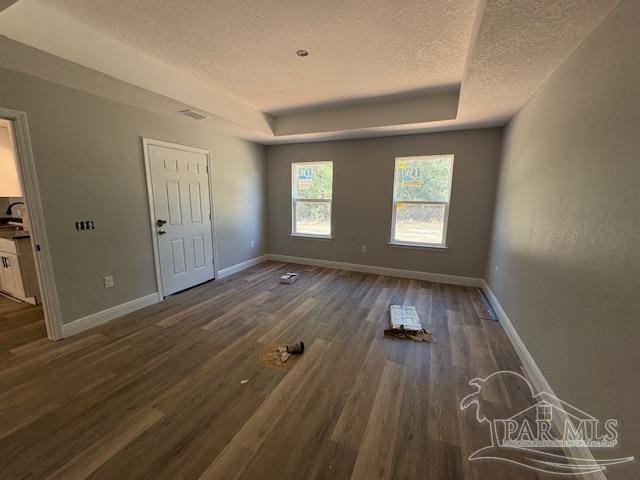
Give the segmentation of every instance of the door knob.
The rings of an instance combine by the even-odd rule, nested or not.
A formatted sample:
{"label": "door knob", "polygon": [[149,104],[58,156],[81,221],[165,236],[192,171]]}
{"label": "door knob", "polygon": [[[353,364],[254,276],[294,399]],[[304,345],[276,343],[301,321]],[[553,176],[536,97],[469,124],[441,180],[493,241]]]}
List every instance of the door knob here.
{"label": "door knob", "polygon": [[166,220],[158,219],[157,222],[156,221],[158,227],[161,227],[167,223],[167,221]]}
{"label": "door knob", "polygon": [[161,229],[158,230],[158,235],[162,235],[166,234],[166,231],[165,231]]}

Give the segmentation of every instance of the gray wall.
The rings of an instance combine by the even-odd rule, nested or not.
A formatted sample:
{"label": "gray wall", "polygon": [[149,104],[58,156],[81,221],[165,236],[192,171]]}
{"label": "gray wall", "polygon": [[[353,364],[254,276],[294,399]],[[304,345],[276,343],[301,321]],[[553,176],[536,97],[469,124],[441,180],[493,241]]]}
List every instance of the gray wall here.
{"label": "gray wall", "polygon": [[[228,136],[194,122],[175,120],[0,68],[0,106],[27,112],[55,274],[64,323],[155,292],[156,288],[141,136],[210,149],[214,164],[214,195],[219,258],[218,268],[224,268],[266,253],[266,215],[264,147]],[[93,218],[98,226],[94,232],[77,233],[74,228],[75,219]],[[103,276],[114,275],[115,288],[104,289]]]}
{"label": "gray wall", "polygon": [[[561,398],[600,418],[619,418],[622,448],[615,452],[601,452],[599,456],[640,455],[640,294],[640,96],[637,91],[640,85],[640,1],[628,0],[622,3],[521,110],[506,129],[490,258],[487,270],[488,282],[547,379]],[[607,469],[608,478],[640,478],[637,464]]]}
{"label": "gray wall", "polygon": [[[502,134],[501,129],[485,129],[358,140],[267,146],[267,162],[269,229],[269,249],[271,253],[461,276],[482,277],[486,262]],[[392,206],[394,160],[397,156],[438,154],[455,153],[451,205],[447,241],[449,250],[441,251],[389,246]],[[333,241],[291,238],[291,162],[330,160],[334,161],[333,224]],[[367,253],[361,253],[361,245],[367,245]]]}

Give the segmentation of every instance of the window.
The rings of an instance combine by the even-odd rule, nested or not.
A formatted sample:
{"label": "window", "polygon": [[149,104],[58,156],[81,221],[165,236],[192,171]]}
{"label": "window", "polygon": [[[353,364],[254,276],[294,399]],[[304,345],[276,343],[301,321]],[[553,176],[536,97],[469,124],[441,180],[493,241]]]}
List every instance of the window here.
{"label": "window", "polygon": [[331,215],[333,168],[333,162],[305,162],[305,163],[292,163],[292,235],[326,238],[330,238],[332,233],[331,224]]}
{"label": "window", "polygon": [[391,243],[400,245],[446,247],[446,236],[453,167],[453,155],[406,157],[396,158],[395,163]]}

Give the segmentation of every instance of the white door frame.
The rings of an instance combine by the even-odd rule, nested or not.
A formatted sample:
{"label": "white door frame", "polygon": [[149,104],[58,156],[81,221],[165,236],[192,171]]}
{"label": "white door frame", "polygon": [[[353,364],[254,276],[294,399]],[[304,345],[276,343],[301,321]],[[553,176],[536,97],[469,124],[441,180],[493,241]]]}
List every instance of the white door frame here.
{"label": "white door frame", "polygon": [[18,175],[31,224],[31,242],[43,306],[47,335],[50,340],[57,340],[63,338],[62,325],[62,318],[55,280],[53,266],[46,231],[42,204],[29,132],[26,113],[6,108],[0,107],[0,117],[12,123],[13,137]]}
{"label": "white door frame", "polygon": [[218,257],[216,233],[215,221],[216,217],[215,212],[215,208],[213,182],[213,164],[211,152],[209,150],[143,137],[142,137],[145,165],[145,174],[147,186],[149,209],[152,235],[151,236],[152,241],[157,285],[158,293],[161,298],[165,298],[162,282],[159,253],[156,217],[155,215],[150,162],[149,147],[154,146],[165,147],[195,153],[205,154],[207,161],[207,173],[209,188],[209,197],[211,217],[211,223],[213,259],[214,279],[218,278]]}

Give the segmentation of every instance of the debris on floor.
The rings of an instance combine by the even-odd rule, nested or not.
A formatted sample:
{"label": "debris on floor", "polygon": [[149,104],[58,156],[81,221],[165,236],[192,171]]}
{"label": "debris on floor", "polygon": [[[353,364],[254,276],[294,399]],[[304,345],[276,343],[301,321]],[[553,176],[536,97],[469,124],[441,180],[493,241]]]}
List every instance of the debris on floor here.
{"label": "debris on floor", "polygon": [[411,339],[416,341],[432,343],[433,341],[433,337],[431,332],[427,330],[423,329],[420,331],[409,331],[402,327],[399,329],[384,329],[384,336],[392,336],[396,338],[407,339]]}
{"label": "debris on floor", "polygon": [[498,321],[498,318],[491,305],[481,288],[466,287],[466,290],[476,313],[479,318],[494,321]]}
{"label": "debris on floor", "polygon": [[289,359],[293,355],[299,355],[304,353],[304,342],[300,341],[291,344],[267,347],[263,352],[260,359],[261,364],[279,367],[283,366]]}
{"label": "debris on floor", "polygon": [[244,379],[239,383],[244,384],[245,384],[249,382],[249,381],[248,379]]}
{"label": "debris on floor", "polygon": [[286,345],[286,351],[291,354],[300,354],[304,353],[304,342],[300,341],[301,342],[296,342],[290,345]]}
{"label": "debris on floor", "polygon": [[288,272],[280,276],[280,283],[283,284],[290,284],[296,281],[298,274],[292,272]]}
{"label": "debris on floor", "polygon": [[406,338],[418,341],[431,343],[433,340],[432,333],[422,327],[415,306],[390,305],[390,322],[391,328],[384,330],[384,335],[399,338]]}

